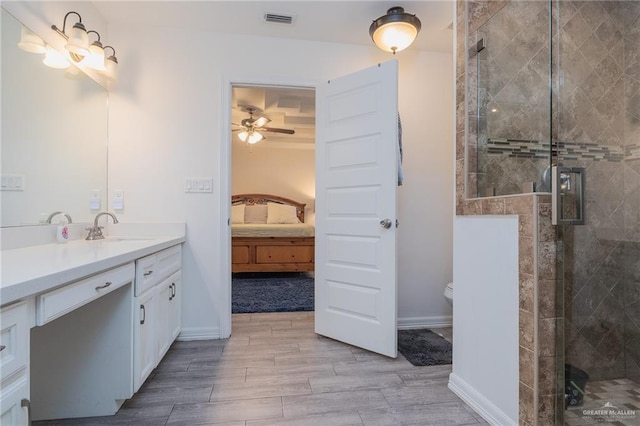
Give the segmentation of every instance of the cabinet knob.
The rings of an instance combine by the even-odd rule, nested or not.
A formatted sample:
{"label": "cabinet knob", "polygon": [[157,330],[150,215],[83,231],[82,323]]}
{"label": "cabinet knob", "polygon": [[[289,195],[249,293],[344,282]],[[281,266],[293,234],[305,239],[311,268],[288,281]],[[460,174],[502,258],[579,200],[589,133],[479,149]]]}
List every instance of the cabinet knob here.
{"label": "cabinet knob", "polygon": [[6,345],[0,345],[0,352],[4,350],[5,348],[6,350]]}

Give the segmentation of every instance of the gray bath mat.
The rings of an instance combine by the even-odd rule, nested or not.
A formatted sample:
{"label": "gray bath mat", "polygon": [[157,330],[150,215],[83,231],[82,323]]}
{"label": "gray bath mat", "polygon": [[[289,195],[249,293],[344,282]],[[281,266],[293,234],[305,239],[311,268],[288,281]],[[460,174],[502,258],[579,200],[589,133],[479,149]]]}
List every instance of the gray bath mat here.
{"label": "gray bath mat", "polygon": [[444,365],[452,363],[452,344],[439,335],[427,329],[413,329],[409,330],[398,330],[398,351],[410,362],[415,366]]}

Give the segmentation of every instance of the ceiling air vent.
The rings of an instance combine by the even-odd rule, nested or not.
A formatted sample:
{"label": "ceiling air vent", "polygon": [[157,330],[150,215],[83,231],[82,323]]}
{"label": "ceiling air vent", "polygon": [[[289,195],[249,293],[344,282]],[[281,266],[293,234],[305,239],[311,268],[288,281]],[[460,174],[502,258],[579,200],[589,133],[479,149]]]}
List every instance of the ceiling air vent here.
{"label": "ceiling air vent", "polygon": [[292,24],[293,22],[293,16],[273,13],[265,13],[264,18],[266,22],[269,22],[285,24]]}

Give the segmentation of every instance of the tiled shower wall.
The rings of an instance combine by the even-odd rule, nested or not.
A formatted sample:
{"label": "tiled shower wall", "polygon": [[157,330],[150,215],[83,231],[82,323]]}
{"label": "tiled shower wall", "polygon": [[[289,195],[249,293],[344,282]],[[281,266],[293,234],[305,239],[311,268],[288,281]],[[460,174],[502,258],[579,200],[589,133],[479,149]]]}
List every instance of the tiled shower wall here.
{"label": "tiled shower wall", "polygon": [[[563,409],[563,392],[558,373],[564,361],[556,345],[566,325],[567,360],[590,368],[593,375],[615,371],[627,376],[638,374],[640,310],[640,77],[640,37],[638,3],[606,1],[552,2],[555,46],[560,46],[561,73],[554,76],[560,90],[554,93],[553,132],[544,138],[544,114],[539,95],[549,96],[548,87],[541,88],[543,65],[549,27],[544,30],[540,20],[548,11],[549,1],[471,1],[457,0],[457,52],[456,213],[460,215],[495,214],[519,214],[520,371],[519,422],[525,425],[554,424],[554,408]],[[537,178],[549,160],[540,157],[548,155],[550,137],[558,144],[556,153],[564,164],[587,167],[587,226],[567,227],[564,235],[555,235],[562,229],[551,226],[550,196],[539,194],[478,198],[494,191],[498,194],[521,193],[521,183]],[[570,313],[565,324],[555,295],[564,288],[556,278],[557,246],[564,247],[564,273],[566,310]],[[472,53],[479,35],[487,36],[488,51],[478,57]],[[484,72],[500,75],[499,82],[483,81]],[[500,67],[499,52],[510,52]],[[542,33],[521,33],[536,26]],[[540,89],[527,92],[527,83]]]}
{"label": "tiled shower wall", "polygon": [[559,13],[561,82],[559,88],[558,138],[583,149],[558,155],[562,165],[586,167],[586,225],[565,228],[563,238],[564,244],[565,328],[566,361],[588,372],[592,380],[640,376],[640,77],[640,3],[635,1],[581,2],[561,2]]}

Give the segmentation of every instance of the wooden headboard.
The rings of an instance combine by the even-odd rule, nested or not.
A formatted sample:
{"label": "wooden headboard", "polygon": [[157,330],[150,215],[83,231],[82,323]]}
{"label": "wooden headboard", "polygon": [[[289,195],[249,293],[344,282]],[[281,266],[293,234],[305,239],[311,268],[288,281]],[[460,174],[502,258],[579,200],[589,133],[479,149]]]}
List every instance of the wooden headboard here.
{"label": "wooden headboard", "polygon": [[304,210],[307,203],[300,203],[284,197],[268,194],[239,194],[237,195],[233,195],[231,201],[232,205],[243,204],[249,205],[260,204],[266,204],[270,202],[281,204],[295,206],[297,216],[301,223],[304,223]]}

